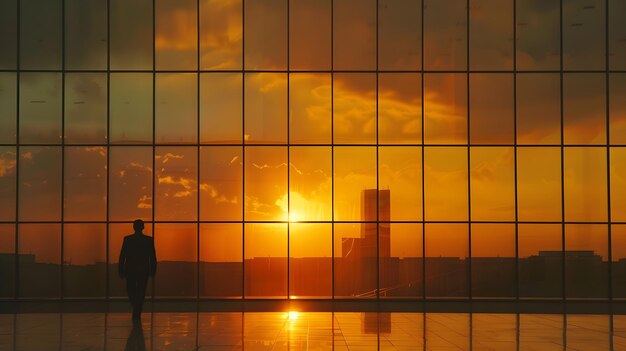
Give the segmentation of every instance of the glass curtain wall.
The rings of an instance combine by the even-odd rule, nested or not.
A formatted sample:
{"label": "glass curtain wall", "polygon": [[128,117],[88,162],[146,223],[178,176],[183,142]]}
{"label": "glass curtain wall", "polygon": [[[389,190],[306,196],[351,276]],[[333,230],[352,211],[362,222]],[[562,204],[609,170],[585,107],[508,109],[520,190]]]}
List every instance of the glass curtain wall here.
{"label": "glass curtain wall", "polygon": [[155,298],[492,299],[626,299],[626,147],[626,27],[619,15],[626,11],[624,1],[609,0],[371,0],[0,0],[0,257],[0,298],[123,298],[125,285],[117,275],[118,256],[123,237],[132,233],[132,220],[144,219],[147,234],[154,237],[160,267],[148,293]]}

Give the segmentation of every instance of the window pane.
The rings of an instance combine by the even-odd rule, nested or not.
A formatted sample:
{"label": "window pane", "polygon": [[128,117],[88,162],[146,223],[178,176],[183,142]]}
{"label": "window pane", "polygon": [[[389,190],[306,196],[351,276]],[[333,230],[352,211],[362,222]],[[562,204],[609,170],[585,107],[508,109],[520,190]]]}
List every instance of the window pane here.
{"label": "window pane", "polygon": [[144,69],[152,69],[153,65],[153,4],[154,0],[137,0],[133,1],[121,0],[111,0],[110,7],[110,59],[111,69],[121,70]]}
{"label": "window pane", "polygon": [[201,142],[206,143],[241,143],[242,135],[242,74],[238,73],[209,73],[200,75],[200,120]]}
{"label": "window pane", "polygon": [[341,221],[352,221],[371,220],[375,221],[376,217],[368,219],[363,218],[364,195],[366,190],[372,189],[376,189],[376,151],[374,147],[334,147],[334,200],[334,220]]}
{"label": "window pane", "polygon": [[63,269],[64,279],[64,297],[105,297],[106,271],[106,225],[102,224],[66,224],[64,227],[64,255],[63,259],[64,265]]}
{"label": "window pane", "polygon": [[[526,335],[536,335],[531,333],[520,334],[518,327],[521,314],[505,314],[495,312],[489,313],[474,313],[468,318],[470,321],[470,337],[463,340],[468,343],[471,337],[470,349],[476,345],[483,345],[496,343],[497,347],[502,350],[516,350],[522,339],[526,338]],[[534,342],[537,347],[541,347],[544,340],[537,338],[542,341],[536,341],[532,337],[528,337]],[[545,325],[537,323],[535,328],[541,328],[546,329]],[[498,335],[496,342],[494,338],[494,335]],[[520,348],[525,350],[526,348]]]}
{"label": "window pane", "polygon": [[283,211],[287,211],[289,204],[288,221],[328,221],[332,219],[332,181],[331,177],[332,171],[332,156],[330,147],[290,147],[289,200],[285,194],[278,202]]}
{"label": "window pane", "polygon": [[19,35],[20,45],[20,69],[60,69],[62,60],[61,56],[62,54],[62,0],[33,0],[29,1],[20,1],[20,31]]}
{"label": "window pane", "polygon": [[19,291],[20,297],[60,298],[61,288],[60,284],[61,280],[61,228],[59,224],[20,224],[18,229],[19,237],[18,245],[19,263]]}
{"label": "window pane", "polygon": [[467,67],[466,55],[467,57],[467,2],[464,0],[424,0],[424,51],[425,69],[432,70],[465,70]]}
{"label": "window pane", "polygon": [[[20,331],[15,334],[15,348],[33,349],[45,347],[50,347],[61,348],[61,341],[62,329],[61,325],[63,317],[58,314],[52,313],[42,313],[33,318],[33,316],[28,314],[16,314],[15,319],[15,330]],[[41,325],[46,337],[32,337],[30,334],[21,332],[30,329],[35,325]]]}
{"label": "window pane", "polygon": [[61,177],[62,171],[61,152],[61,147],[23,147],[20,149],[19,196],[19,214],[20,220],[26,221],[30,220],[35,221],[56,221],[60,220],[61,207]]}
{"label": "window pane", "polygon": [[0,147],[0,221],[15,221],[16,199],[16,147]]}
{"label": "window pane", "polygon": [[423,235],[422,224],[392,223],[380,224],[379,231],[379,246],[380,264],[379,271],[380,279],[381,298],[410,297],[423,297]]}
{"label": "window pane", "polygon": [[376,141],[376,74],[367,74],[351,73],[345,74],[337,73],[334,75],[333,104],[334,143],[363,144],[374,144]]}
{"label": "window pane", "polygon": [[156,0],[156,4],[155,19],[156,23],[155,30],[156,68],[160,70],[191,70],[197,68],[197,23],[198,19],[197,8],[198,4],[196,0],[180,0],[176,1],[160,0]]}
{"label": "window pane", "polygon": [[425,150],[424,170],[425,174],[425,219],[430,221],[437,220],[468,220],[468,178],[467,149],[464,147],[427,147]]}
{"label": "window pane", "polygon": [[550,148],[546,147],[536,148],[527,148],[521,147],[517,149],[518,204],[518,210],[519,220],[524,221],[560,221],[562,216],[561,191],[561,171],[560,148]]}
{"label": "window pane", "polygon": [[565,331],[561,334],[565,337],[563,342],[568,348],[577,349],[587,349],[596,347],[610,350],[613,337],[617,337],[606,332],[612,328],[611,316],[609,314],[587,315],[579,315],[575,314],[565,316]]}
{"label": "window pane", "polygon": [[610,153],[610,160],[611,200],[611,220],[614,222],[626,222],[626,148],[611,148]]}
{"label": "window pane", "polygon": [[332,294],[332,226],[330,223],[289,223],[290,265],[290,287],[289,292],[291,296],[298,297],[315,297],[330,298]]}
{"label": "window pane", "polygon": [[566,257],[565,266],[566,298],[608,298],[608,242],[607,225],[592,225],[586,224],[584,225],[576,224],[574,225],[566,225],[565,230],[565,241]]}
{"label": "window pane", "polygon": [[417,70],[421,69],[421,11],[422,1],[403,1],[383,0],[379,5],[378,12],[378,33],[379,69],[384,70]]}
{"label": "window pane", "polygon": [[15,69],[17,65],[17,16],[18,0],[8,0],[0,3],[0,69]]}
{"label": "window pane", "polygon": [[290,26],[289,30],[290,40],[290,55],[289,59],[290,69],[317,70],[326,70],[330,69],[331,52],[331,0],[318,0],[314,1],[306,0],[290,0]]}
{"label": "window pane", "polygon": [[16,127],[17,115],[17,85],[16,80],[17,76],[16,73],[0,73],[0,143],[15,143],[17,131]]}
{"label": "window pane", "polygon": [[626,69],[626,26],[624,26],[620,14],[625,13],[626,9],[626,3],[618,0],[608,0],[609,12],[608,17],[609,35],[609,48],[610,70],[622,70]]}
{"label": "window pane", "polygon": [[605,68],[605,37],[606,33],[605,28],[605,0],[565,0],[562,2],[563,8],[563,65],[565,70],[600,70]]}
{"label": "window pane", "polygon": [[622,278],[626,273],[626,225],[611,225],[611,240],[612,260],[611,264],[612,276],[612,284],[613,298],[623,299],[626,298],[626,281]]}
{"label": "window pane", "polygon": [[245,107],[244,111],[245,119],[245,141],[249,143],[285,143],[287,140],[287,75],[280,73],[254,73],[245,75],[245,97],[244,95]]}
{"label": "window pane", "polygon": [[606,112],[605,79],[604,74],[599,74],[565,74],[563,79],[564,139],[564,144],[602,144],[606,143]]}
{"label": "window pane", "polygon": [[372,70],[376,69],[376,4],[374,0],[333,0],[333,33],[334,37],[333,44],[333,51],[334,69],[339,70]]}
{"label": "window pane", "polygon": [[280,205],[280,199],[285,197],[287,193],[287,147],[245,147],[245,154],[245,210],[244,217],[246,220],[273,221],[286,219],[286,213]]}
{"label": "window pane", "polygon": [[471,148],[470,171],[472,220],[485,221],[515,221],[515,184],[514,151],[513,147],[480,147],[482,148]]}
{"label": "window pane", "polygon": [[65,147],[64,198],[64,219],[70,221],[100,221],[106,219],[107,172],[107,162],[106,153],[107,151],[105,147]]}
{"label": "window pane", "polygon": [[[134,234],[133,223],[110,223],[109,226],[109,281],[109,297],[122,297],[127,298],[126,284],[126,280],[119,277],[118,270],[119,257],[123,243],[124,237]],[[144,235],[152,236],[153,231],[152,224],[153,223],[147,222],[145,224]],[[146,291],[146,297],[152,296],[152,284],[149,280]],[[159,252],[157,252],[157,258],[159,258]],[[161,268],[158,266],[157,270]]]}
{"label": "window pane", "polygon": [[526,70],[558,70],[560,65],[560,0],[543,0],[539,2],[532,0],[517,0],[517,17],[516,21],[517,43],[517,69]]}
{"label": "window pane", "polygon": [[200,51],[201,69],[241,69],[242,53],[242,7],[241,0],[234,0],[225,2],[220,0],[200,0]]}
{"label": "window pane", "polygon": [[289,79],[290,79],[289,104],[289,126],[290,130],[289,143],[320,143],[329,144],[331,141],[331,125],[332,121],[331,112],[331,75],[327,74],[291,73]]}
{"label": "window pane", "polygon": [[519,314],[519,331],[519,335],[528,335],[530,334],[537,335],[537,338],[541,338],[541,344],[539,344],[535,338],[520,338],[519,342],[520,350],[525,349],[532,349],[532,347],[542,346],[545,348],[551,347],[553,345],[558,348],[564,348],[564,321],[567,317],[563,314]]}
{"label": "window pane", "polygon": [[473,345],[469,335],[472,331],[474,320],[478,314],[469,315],[469,313],[463,314],[454,314],[455,323],[450,323],[449,316],[445,314],[433,314],[435,313],[426,315],[424,326],[424,334],[426,340],[436,340],[440,338],[444,340],[455,337],[452,335],[468,335],[454,343],[461,350],[470,350]]}
{"label": "window pane", "polygon": [[152,137],[153,120],[152,85],[152,74],[130,73],[122,74],[110,74],[110,93],[109,97],[110,101],[110,138],[112,143],[152,143]]}
{"label": "window pane", "polygon": [[202,147],[200,157],[200,198],[201,220],[220,220],[225,221],[238,220],[242,220],[243,183],[242,158],[242,147]]}
{"label": "window pane", "polygon": [[470,140],[472,144],[512,144],[514,140],[514,105],[513,76],[509,74],[472,74],[470,80]]}
{"label": "window pane", "polygon": [[425,119],[424,133],[425,135],[425,143],[432,144],[467,144],[467,76],[464,74],[427,74],[424,79]]}
{"label": "window pane", "polygon": [[155,280],[155,295],[159,297],[193,297],[197,296],[197,270],[198,264],[197,260],[198,250],[197,224],[156,224],[154,238],[158,265]]}
{"label": "window pane", "polygon": [[65,91],[65,137],[66,143],[106,143],[107,139],[107,79],[106,74],[96,73],[98,74],[66,74]]}
{"label": "window pane", "polygon": [[468,265],[467,258],[469,254],[469,245],[468,224],[428,224],[425,226],[426,278],[426,297],[446,297],[467,298],[468,294]]}
{"label": "window pane", "polygon": [[498,297],[503,297],[514,298],[516,295],[516,289],[517,285],[515,280],[516,276],[515,271],[516,267],[515,258],[516,237],[514,224],[472,224],[472,243],[471,247],[472,253],[471,269],[472,289],[472,296],[477,298]]}
{"label": "window pane", "polygon": [[61,133],[62,110],[61,87],[61,73],[22,73],[20,76],[20,143],[60,143]]}
{"label": "window pane", "polygon": [[155,177],[155,212],[156,220],[197,220],[197,192],[198,188],[197,179],[197,170],[198,164],[196,147],[157,147],[155,152],[155,166],[156,172]]}
{"label": "window pane", "polygon": [[66,68],[73,70],[86,70],[107,69],[107,2],[96,0],[69,0],[64,3],[65,11],[65,60]]}
{"label": "window pane", "polygon": [[155,130],[157,143],[193,143],[197,142],[197,137],[198,119],[197,112],[198,108],[197,103],[197,75],[186,73],[157,74],[155,83],[156,87],[155,105],[156,111],[156,121]]}
{"label": "window pane", "polygon": [[379,147],[378,152],[378,185],[380,189],[388,189],[390,193],[390,204],[392,211],[390,215],[390,220],[395,221],[399,221],[422,220],[422,155],[421,148],[417,147]]}
{"label": "window pane", "polygon": [[151,220],[152,214],[152,153],[153,151],[151,147],[111,147],[109,159],[109,212],[110,220],[126,220],[131,221],[137,219]]}
{"label": "window pane", "polygon": [[15,224],[2,224],[0,227],[0,257],[3,257],[0,261],[0,274],[3,278],[3,283],[0,287],[0,298],[13,298],[15,293],[15,261],[14,257],[15,251]]}
{"label": "window pane", "polygon": [[561,224],[519,224],[518,229],[519,280],[519,293],[521,298],[557,298],[562,296],[562,283],[563,282],[562,269],[563,265],[562,238]]}
{"label": "window pane", "polygon": [[606,162],[607,157],[605,148],[566,148],[564,155],[564,170],[565,178],[564,182],[565,190],[565,221],[607,221],[607,175],[606,177],[607,167]]}
{"label": "window pane", "polygon": [[[60,349],[75,347],[75,346],[83,348],[106,348],[107,343],[104,336],[109,333],[103,333],[103,330],[94,326],[100,326],[109,325],[108,315],[104,313],[95,314],[87,321],[84,314],[63,313],[56,315],[59,325],[57,336],[60,340]],[[40,340],[49,347],[54,344],[48,344],[48,336],[40,338],[34,338]],[[41,322],[36,316],[35,318],[40,324]]]}
{"label": "window pane", "polygon": [[402,144],[405,143],[421,143],[422,124],[421,75],[417,74],[396,74],[389,73],[385,74],[379,74],[378,90],[378,139],[380,143]]}
{"label": "window pane", "polygon": [[244,270],[245,274],[245,293],[246,297],[266,297],[287,298],[287,224],[257,224],[247,223],[245,226],[245,266]]}
{"label": "window pane", "polygon": [[509,70],[513,68],[513,21],[514,13],[512,0],[470,0],[470,57],[471,69],[476,70]]}
{"label": "window pane", "polygon": [[262,69],[285,69],[287,65],[287,0],[267,0],[265,1],[244,1],[245,53],[245,69],[251,70]]}
{"label": "window pane", "polygon": [[609,100],[610,136],[610,144],[619,144],[623,145],[626,144],[626,74],[610,73],[609,80],[610,84],[609,89],[610,94]]}
{"label": "window pane", "polygon": [[334,238],[335,242],[334,247],[335,266],[334,285],[336,298],[347,297],[353,298],[372,299],[376,299],[377,279],[377,268],[376,223],[342,223],[334,225]]}
{"label": "window pane", "polygon": [[517,74],[517,142],[520,144],[560,144],[560,125],[561,121],[560,110],[560,79],[558,74]]}
{"label": "window pane", "polygon": [[243,266],[242,261],[242,225],[238,223],[236,224],[200,224],[200,297],[240,297],[242,294],[242,270]]}

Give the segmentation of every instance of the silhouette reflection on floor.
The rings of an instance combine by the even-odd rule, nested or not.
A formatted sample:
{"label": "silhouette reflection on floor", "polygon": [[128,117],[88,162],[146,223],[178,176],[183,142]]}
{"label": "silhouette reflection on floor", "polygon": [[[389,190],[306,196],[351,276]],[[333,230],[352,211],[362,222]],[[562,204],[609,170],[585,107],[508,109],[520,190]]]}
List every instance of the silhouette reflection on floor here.
{"label": "silhouette reflection on floor", "polygon": [[76,313],[0,314],[0,350],[38,350],[51,349],[74,350],[243,350],[377,350],[566,350],[626,350],[626,315],[498,314],[436,313],[292,312],[146,313],[140,324],[133,324],[127,313]]}

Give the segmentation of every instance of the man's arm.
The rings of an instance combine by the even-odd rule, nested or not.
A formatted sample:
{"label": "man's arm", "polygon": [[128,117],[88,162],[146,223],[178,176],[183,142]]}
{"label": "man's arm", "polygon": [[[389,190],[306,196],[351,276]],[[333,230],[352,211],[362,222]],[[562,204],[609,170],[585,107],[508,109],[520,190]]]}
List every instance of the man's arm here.
{"label": "man's arm", "polygon": [[118,273],[121,278],[125,278],[125,271],[126,251],[126,238],[124,238],[122,247],[120,253],[118,264]]}
{"label": "man's arm", "polygon": [[150,271],[150,275],[153,276],[156,274],[157,264],[156,252],[154,242],[154,241],[151,237],[150,241],[151,247],[150,256],[149,254]]}

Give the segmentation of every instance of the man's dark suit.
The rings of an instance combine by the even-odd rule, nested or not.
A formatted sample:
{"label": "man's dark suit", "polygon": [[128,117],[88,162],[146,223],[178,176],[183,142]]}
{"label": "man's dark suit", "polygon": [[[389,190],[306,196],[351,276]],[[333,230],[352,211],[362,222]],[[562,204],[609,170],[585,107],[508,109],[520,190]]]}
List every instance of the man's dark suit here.
{"label": "man's dark suit", "polygon": [[149,276],[155,276],[157,262],[153,238],[139,233],[134,233],[136,234],[125,236],[119,259],[119,273],[121,277],[126,277],[127,281],[127,291],[133,310],[133,317],[138,318],[141,313],[144,300],[146,287]]}

